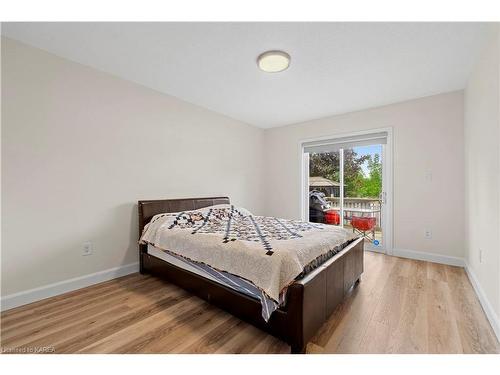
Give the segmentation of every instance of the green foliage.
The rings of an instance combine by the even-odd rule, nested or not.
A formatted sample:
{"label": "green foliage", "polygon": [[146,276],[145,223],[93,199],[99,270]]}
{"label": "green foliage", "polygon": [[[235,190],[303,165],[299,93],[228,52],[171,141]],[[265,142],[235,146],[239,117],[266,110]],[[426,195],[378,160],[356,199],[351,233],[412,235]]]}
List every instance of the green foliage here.
{"label": "green foliage", "polygon": [[379,197],[382,189],[382,166],[379,153],[374,155],[375,156],[369,158],[368,163],[369,176],[364,178],[364,182],[362,188],[358,192],[359,196],[364,197]]}
{"label": "green foliage", "polygon": [[[346,197],[365,197],[378,198],[382,188],[382,166],[379,154],[375,154],[372,158],[370,155],[358,156],[356,152],[352,149],[344,149],[344,191]],[[321,176],[336,182],[340,182],[340,157],[338,152],[332,153],[317,153],[310,154],[310,176]],[[363,174],[362,166],[366,161],[368,165],[369,176]]]}

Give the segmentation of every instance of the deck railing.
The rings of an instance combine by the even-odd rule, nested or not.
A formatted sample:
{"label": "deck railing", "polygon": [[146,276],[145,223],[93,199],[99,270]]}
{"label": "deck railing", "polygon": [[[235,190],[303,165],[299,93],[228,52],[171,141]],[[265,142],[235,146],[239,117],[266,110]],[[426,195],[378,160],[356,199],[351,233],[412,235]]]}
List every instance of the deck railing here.
{"label": "deck railing", "polygon": [[[363,216],[376,217],[376,227],[380,229],[381,223],[381,203],[379,199],[375,198],[352,198],[344,197],[344,224],[349,224],[352,215]],[[326,197],[325,199],[329,202],[332,208],[340,209],[340,197]]]}

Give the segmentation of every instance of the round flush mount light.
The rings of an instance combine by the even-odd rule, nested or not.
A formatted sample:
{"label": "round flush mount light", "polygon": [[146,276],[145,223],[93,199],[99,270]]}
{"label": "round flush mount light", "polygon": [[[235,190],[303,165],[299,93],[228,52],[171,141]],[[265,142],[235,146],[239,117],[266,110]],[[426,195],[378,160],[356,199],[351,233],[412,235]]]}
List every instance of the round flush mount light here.
{"label": "round flush mount light", "polygon": [[267,51],[258,56],[257,63],[260,69],[265,72],[272,73],[280,72],[285,70],[289,67],[290,63],[290,55],[285,52],[281,51]]}

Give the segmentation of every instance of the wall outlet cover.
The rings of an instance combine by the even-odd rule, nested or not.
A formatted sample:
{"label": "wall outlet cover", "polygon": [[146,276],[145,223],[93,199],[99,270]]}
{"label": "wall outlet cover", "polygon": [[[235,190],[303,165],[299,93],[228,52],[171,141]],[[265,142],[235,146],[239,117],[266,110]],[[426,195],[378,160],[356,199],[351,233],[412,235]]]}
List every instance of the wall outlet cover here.
{"label": "wall outlet cover", "polygon": [[93,252],[93,245],[91,241],[86,241],[88,242],[83,243],[82,250],[82,255],[85,256],[91,255]]}

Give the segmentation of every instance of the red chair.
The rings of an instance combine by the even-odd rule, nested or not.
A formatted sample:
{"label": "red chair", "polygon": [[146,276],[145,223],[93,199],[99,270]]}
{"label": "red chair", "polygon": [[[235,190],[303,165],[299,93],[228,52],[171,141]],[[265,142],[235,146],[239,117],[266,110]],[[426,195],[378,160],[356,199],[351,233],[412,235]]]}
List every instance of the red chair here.
{"label": "red chair", "polygon": [[376,217],[361,217],[352,215],[351,224],[353,228],[353,232],[357,232],[363,236],[371,241],[375,241],[375,235]]}
{"label": "red chair", "polygon": [[339,225],[340,223],[340,216],[338,212],[334,210],[328,210],[327,212],[326,210],[324,217],[326,225],[327,224],[335,225]]}

